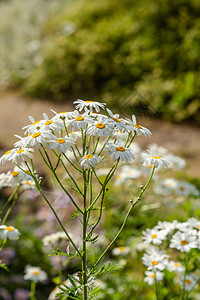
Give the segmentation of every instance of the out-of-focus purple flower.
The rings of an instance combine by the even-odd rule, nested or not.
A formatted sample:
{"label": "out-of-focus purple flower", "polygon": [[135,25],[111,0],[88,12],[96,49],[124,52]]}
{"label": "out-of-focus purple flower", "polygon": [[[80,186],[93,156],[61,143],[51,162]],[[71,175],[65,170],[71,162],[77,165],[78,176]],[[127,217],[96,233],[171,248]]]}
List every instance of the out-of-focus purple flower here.
{"label": "out-of-focus purple flower", "polygon": [[15,255],[15,250],[13,248],[9,247],[5,248],[0,252],[0,258],[2,262],[3,263],[7,265],[9,264],[11,260]]}
{"label": "out-of-focus purple flower", "polygon": [[28,300],[29,298],[29,291],[21,288],[19,288],[15,291],[14,298],[16,300]]}
{"label": "out-of-focus purple flower", "polygon": [[0,296],[2,300],[12,300],[12,298],[9,292],[7,292],[9,291],[4,288],[1,288],[0,291]]}

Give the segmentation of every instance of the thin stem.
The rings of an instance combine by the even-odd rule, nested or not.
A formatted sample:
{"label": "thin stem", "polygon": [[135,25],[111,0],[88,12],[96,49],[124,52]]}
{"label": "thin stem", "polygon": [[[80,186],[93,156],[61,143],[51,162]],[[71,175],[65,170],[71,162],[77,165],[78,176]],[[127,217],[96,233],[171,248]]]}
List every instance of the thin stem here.
{"label": "thin stem", "polygon": [[55,211],[51,204],[44,194],[35,176],[31,171],[27,163],[27,167],[28,167],[32,177],[35,183],[38,190],[42,196],[49,206],[56,218],[59,224],[63,230],[67,237],[70,241],[80,257],[81,257],[81,253],[80,252],[74,243],[70,236],[65,229],[63,225]]}
{"label": "thin stem", "polygon": [[71,161],[71,159],[70,161],[68,157],[67,157],[65,153],[63,153],[64,156],[67,160],[74,168],[76,170],[81,173],[83,172],[75,166]]}
{"label": "thin stem", "polygon": [[84,186],[83,203],[83,248],[82,263],[82,267],[83,285],[83,299],[86,300],[87,300],[87,267],[86,263],[87,259],[87,248],[86,241],[87,223],[87,199],[86,201],[87,195],[87,189],[88,183],[86,179],[86,171],[83,171]]}
{"label": "thin stem", "polygon": [[1,246],[0,247],[0,253],[6,243],[7,239],[4,239]]}
{"label": "thin stem", "polygon": [[155,169],[155,165],[152,170],[151,174],[145,186],[141,191],[138,196],[136,201],[133,204],[131,201],[131,204],[128,210],[124,220],[120,229],[114,238],[103,252],[99,258],[97,260],[91,270],[88,276],[90,276],[93,271],[97,265],[101,260],[109,249],[114,243],[115,241],[118,237],[122,231],[125,225],[129,215],[133,207],[139,202],[140,202],[141,198],[142,195],[150,183],[151,180],[153,176]]}
{"label": "thin stem", "polygon": [[156,299],[159,300],[160,298],[159,297],[159,293],[158,284],[156,276],[156,272],[154,272],[155,278],[154,276],[155,286]]}
{"label": "thin stem", "polygon": [[20,184],[18,184],[11,195],[10,196],[7,201],[3,207],[0,212],[0,216],[2,214],[8,205],[12,200],[13,198],[16,194],[17,193],[20,186]]}
{"label": "thin stem", "polygon": [[36,300],[35,294],[36,290],[36,282],[32,281],[31,284],[31,285],[30,300]]}
{"label": "thin stem", "polygon": [[97,155],[98,156],[101,154],[104,149],[106,145],[106,144],[110,138],[112,136],[108,136],[108,137],[105,142],[102,148]]}
{"label": "thin stem", "polygon": [[133,141],[136,135],[136,131],[135,131],[133,136],[130,141],[127,147],[128,148],[129,148]]}
{"label": "thin stem", "polygon": [[[54,168],[48,165],[48,164],[45,159],[44,161],[47,165],[54,175],[57,181],[61,187],[68,196],[72,202],[79,212],[83,213],[82,211],[73,199],[71,195],[69,193],[65,188],[59,179],[55,171],[54,172]],[[48,157],[48,154],[47,155]],[[43,155],[42,156],[43,158]]]}
{"label": "thin stem", "polygon": [[96,142],[96,143],[93,149],[93,154],[95,154],[97,147],[100,139],[99,135]]}

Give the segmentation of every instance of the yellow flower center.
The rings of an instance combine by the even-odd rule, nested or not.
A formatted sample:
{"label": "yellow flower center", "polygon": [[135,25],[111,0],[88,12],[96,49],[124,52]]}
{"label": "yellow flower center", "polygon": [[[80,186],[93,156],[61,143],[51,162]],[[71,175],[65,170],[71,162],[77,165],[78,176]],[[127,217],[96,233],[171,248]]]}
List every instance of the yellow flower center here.
{"label": "yellow flower center", "polygon": [[87,103],[94,103],[94,101],[84,101]]}
{"label": "yellow flower center", "polygon": [[158,265],[158,262],[156,261],[152,261],[152,265],[155,265],[153,266]]}
{"label": "yellow flower center", "polygon": [[199,225],[196,227],[200,229],[200,225]]}
{"label": "yellow flower center", "polygon": [[36,138],[42,134],[39,132],[38,132],[34,134],[33,133],[32,138]]}
{"label": "yellow flower center", "polygon": [[17,151],[17,154],[20,154],[25,151],[22,149],[21,149]]}
{"label": "yellow flower center", "polygon": [[8,150],[8,151],[3,154],[5,155],[9,155],[7,154],[11,153],[11,150]]}
{"label": "yellow flower center", "polygon": [[111,118],[116,122],[122,123],[121,122],[118,118]]}
{"label": "yellow flower center", "polygon": [[150,237],[153,239],[157,237],[157,234],[155,234]]}
{"label": "yellow flower center", "polygon": [[153,166],[152,165],[148,165],[147,168],[152,169]]}
{"label": "yellow flower center", "polygon": [[182,240],[181,243],[181,245],[187,245],[188,243],[188,241],[186,240]]}
{"label": "yellow flower center", "polygon": [[84,117],[80,116],[78,118],[77,116],[75,120],[78,121],[83,121],[84,119]]}
{"label": "yellow flower center", "polygon": [[152,156],[152,158],[156,159],[160,159],[160,157],[158,156]]}
{"label": "yellow flower center", "polygon": [[32,125],[38,124],[40,121],[34,121],[36,122],[32,123]]}
{"label": "yellow flower center", "polygon": [[186,278],[185,283],[190,284],[193,282],[189,279],[187,279]]}
{"label": "yellow flower center", "polygon": [[83,158],[88,159],[90,159],[94,156],[90,154],[87,155]]}
{"label": "yellow flower center", "polygon": [[118,251],[123,252],[125,248],[124,246],[123,246],[117,248],[120,250]]}
{"label": "yellow flower center", "polygon": [[34,271],[33,274],[34,275],[36,276],[39,275],[40,272],[38,271]]}
{"label": "yellow flower center", "polygon": [[135,125],[133,126],[139,129],[142,129],[142,126],[138,125]]}
{"label": "yellow flower center", "polygon": [[181,264],[177,262],[173,265],[175,265],[175,267],[179,267],[180,265]]}
{"label": "yellow flower center", "polygon": [[26,184],[31,186],[32,185],[31,182],[27,181],[25,181]]}
{"label": "yellow flower center", "polygon": [[119,146],[120,147],[116,147],[116,150],[122,152],[126,151],[127,150],[123,147]]}
{"label": "yellow flower center", "polygon": [[60,144],[65,143],[65,140],[60,138],[61,139],[57,139],[57,142]]}
{"label": "yellow flower center", "polygon": [[13,177],[15,177],[20,173],[18,171],[14,171],[11,173]]}
{"label": "yellow flower center", "polygon": [[184,191],[184,187],[182,187],[178,188],[182,191]]}
{"label": "yellow flower center", "polygon": [[61,112],[58,114],[65,114],[67,112]]}
{"label": "yellow flower center", "polygon": [[105,124],[101,123],[97,123],[96,126],[97,128],[101,129],[105,128]]}
{"label": "yellow flower center", "polygon": [[26,173],[31,174],[30,170],[26,170]]}
{"label": "yellow flower center", "polygon": [[8,226],[4,229],[11,232],[14,231],[14,228]]}
{"label": "yellow flower center", "polygon": [[155,274],[151,274],[153,275],[150,275],[150,277],[155,278]]}
{"label": "yellow flower center", "polygon": [[49,125],[53,123],[53,122],[54,121],[50,120],[48,121],[43,125]]}

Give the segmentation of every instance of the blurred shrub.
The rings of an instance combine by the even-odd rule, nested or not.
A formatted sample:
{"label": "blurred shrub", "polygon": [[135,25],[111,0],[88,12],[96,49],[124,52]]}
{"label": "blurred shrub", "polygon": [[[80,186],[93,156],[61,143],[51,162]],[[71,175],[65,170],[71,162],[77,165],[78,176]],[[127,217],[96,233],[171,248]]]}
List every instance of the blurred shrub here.
{"label": "blurred shrub", "polygon": [[[155,115],[160,115],[177,122],[190,119],[200,122],[200,99],[199,75],[200,59],[199,53],[200,41],[200,2],[196,0],[164,0],[141,1],[135,0],[103,0],[99,1],[87,0],[63,1],[61,9],[51,16],[41,32],[41,36],[46,38],[37,56],[32,50],[32,62],[34,66],[29,65],[30,70],[20,77],[26,77],[31,73],[30,77],[26,83],[26,91],[34,96],[43,97],[52,97],[57,100],[62,100],[66,98],[91,98],[109,102],[114,105],[118,104],[123,108],[140,104]],[[33,0],[28,4],[32,3],[32,10],[38,12],[37,18],[44,13],[46,3],[52,1],[45,1]],[[16,56],[17,49],[11,55],[13,62],[12,66],[17,64],[26,70],[25,64],[27,52],[27,48],[23,50],[24,59],[20,61]],[[21,16],[23,13],[23,5],[21,5]],[[18,28],[18,23],[14,28]]]}
{"label": "blurred shrub", "polygon": [[122,1],[108,0],[97,1],[87,0],[77,0],[72,3],[70,7],[63,5],[63,10],[48,22],[44,30],[48,38],[43,51],[43,62],[33,73],[27,85],[27,92],[42,97],[49,96],[61,101],[68,94],[74,97],[93,97],[116,104],[125,101],[125,107],[142,101],[154,115],[158,112],[166,117],[175,121],[180,121],[192,118],[200,123],[200,117],[198,113],[200,106],[199,98],[200,94],[199,80],[200,76],[199,72],[200,62],[199,52],[200,40],[199,36],[200,22],[199,14],[200,10],[200,2],[196,0],[191,1],[183,0],[158,0],[148,1],[126,0]]}
{"label": "blurred shrub", "polygon": [[30,75],[31,70],[41,63],[40,50],[43,40],[41,33],[41,26],[47,21],[47,17],[51,15],[52,12],[59,7],[58,3],[62,1],[50,0],[33,0],[29,1],[23,0],[0,0],[0,18],[1,22],[0,33],[0,84],[4,86],[10,84],[19,84]]}

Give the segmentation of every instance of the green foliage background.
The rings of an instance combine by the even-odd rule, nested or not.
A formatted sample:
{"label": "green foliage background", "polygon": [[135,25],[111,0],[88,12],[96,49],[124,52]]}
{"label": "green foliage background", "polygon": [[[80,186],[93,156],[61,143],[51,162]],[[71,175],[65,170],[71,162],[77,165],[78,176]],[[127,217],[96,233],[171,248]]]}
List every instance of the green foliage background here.
{"label": "green foliage background", "polygon": [[150,113],[177,122],[185,120],[193,120],[200,123],[200,75],[199,71],[200,63],[199,51],[200,47],[200,0],[151,0],[125,0],[121,1],[113,0],[94,1],[90,0],[44,0],[40,1],[34,0],[30,3],[25,0],[0,1],[0,15],[2,22],[1,30],[0,71],[0,83],[5,85],[12,84],[17,85],[22,84],[26,92],[34,96],[43,98],[50,97],[58,101],[74,100],[76,98],[91,99],[104,101],[114,106],[133,107],[139,103],[148,108]]}
{"label": "green foliage background", "polygon": [[44,28],[44,33],[47,38],[43,48],[43,63],[33,71],[26,85],[26,90],[35,96],[44,97],[52,97],[57,100],[61,100],[67,97],[87,97],[109,102],[116,105],[124,101],[132,105],[142,100],[152,113],[158,112],[165,117],[176,122],[192,118],[200,123],[200,99],[199,74],[200,58],[199,54],[200,38],[200,2],[196,0],[158,0],[148,1],[126,0],[122,1],[108,0],[97,1],[89,0],[78,0],[63,5],[63,10],[50,19]]}

